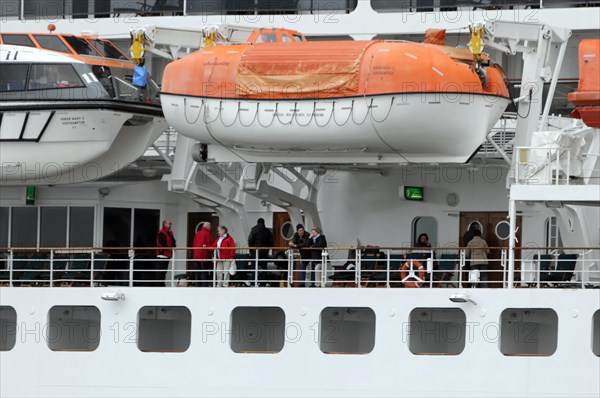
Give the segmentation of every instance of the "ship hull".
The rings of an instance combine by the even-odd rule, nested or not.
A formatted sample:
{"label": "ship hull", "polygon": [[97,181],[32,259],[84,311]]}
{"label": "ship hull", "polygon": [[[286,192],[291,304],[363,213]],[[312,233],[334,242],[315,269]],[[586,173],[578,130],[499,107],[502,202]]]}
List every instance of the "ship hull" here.
{"label": "ship hull", "polygon": [[[598,308],[598,290],[542,289],[298,289],[214,288],[118,288],[125,295],[124,301],[104,301],[100,296],[117,288],[7,288],[0,289],[1,305],[14,307],[16,314],[15,346],[9,351],[0,352],[0,396],[394,396],[526,396],[595,397],[600,393],[600,358],[592,353],[592,334],[599,331],[591,322]],[[465,314],[464,349],[455,355],[413,354],[410,339],[427,338],[415,333],[408,323],[414,308],[460,309]],[[139,318],[143,306],[183,306],[190,310],[191,318],[190,344],[184,352],[142,352],[138,347],[142,334]],[[322,341],[349,338],[343,328],[326,337],[321,328],[322,311],[327,307],[371,308],[375,318],[374,345],[369,353],[322,353]],[[48,341],[56,338],[57,325],[49,320],[49,310],[56,305],[96,307],[100,313],[99,327],[101,336],[95,351],[52,351]],[[524,330],[505,329],[500,317],[506,309],[553,309],[558,317],[556,349],[550,356],[536,355],[511,356],[501,353],[502,333],[516,333],[529,339],[534,346],[544,338],[544,324],[533,323]],[[279,307],[285,315],[285,341],[280,352],[233,352],[232,341],[248,339],[282,326],[256,320],[235,325],[231,311],[239,307]],[[456,338],[456,329],[424,330],[440,339]],[[449,300],[450,295],[469,292],[474,302],[455,303]],[[155,324],[170,340],[182,338],[174,330]],[[72,328],[75,340],[83,329],[75,321],[61,324]],[[87,337],[96,338],[99,330],[89,327],[84,329]]]}
{"label": "ship hull", "polygon": [[218,99],[167,94],[162,93],[162,103],[165,117],[178,132],[201,142],[228,148],[218,151],[217,161],[237,160],[256,161],[317,162],[348,162],[355,161],[378,162],[466,162],[485,140],[487,134],[504,111],[509,101],[503,97],[465,93],[419,93],[313,100],[282,101]]}

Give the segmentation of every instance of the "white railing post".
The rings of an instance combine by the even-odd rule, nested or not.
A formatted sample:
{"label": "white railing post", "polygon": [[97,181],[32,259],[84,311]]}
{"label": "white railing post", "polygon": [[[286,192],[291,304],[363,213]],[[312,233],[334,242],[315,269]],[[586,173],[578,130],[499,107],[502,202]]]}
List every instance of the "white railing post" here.
{"label": "white railing post", "polygon": [[[171,273],[170,271],[171,277],[171,287],[174,287],[175,285],[175,261],[174,256],[176,252],[177,251],[173,250],[173,255],[170,260],[171,268]],[[185,266],[186,272],[187,274],[187,258],[185,261]]]}
{"label": "white railing post", "polygon": [[327,256],[327,252],[325,248],[322,252],[321,257],[322,255],[321,264],[321,288],[325,288],[326,276],[326,266],[327,260],[326,262]]}
{"label": "white railing post", "polygon": [[94,271],[95,265],[94,267],[95,260],[95,256],[93,248],[91,251],[91,256],[90,279],[90,287],[94,287]]}
{"label": "white railing post", "polygon": [[459,288],[462,288],[462,281],[465,263],[465,254],[464,249],[460,249],[459,252]]}
{"label": "white railing post", "polygon": [[213,262],[212,260],[213,266],[213,286],[211,287],[216,287],[217,267],[217,251],[214,251],[213,254]]}
{"label": "white railing post", "polygon": [[[128,250],[129,260],[129,286],[131,287],[133,286],[134,270],[133,272],[134,266],[134,250]],[[146,267],[147,265],[143,266]]]}
{"label": "white railing post", "polygon": [[360,250],[357,248],[355,253],[356,259],[355,279],[355,283],[360,289],[361,285],[360,283],[361,279],[361,257]]}
{"label": "white railing post", "polygon": [[514,252],[516,237],[516,204],[514,198],[509,198],[509,223],[510,227],[509,234],[508,273],[508,284],[507,289],[513,289],[514,273]]}
{"label": "white railing post", "polygon": [[585,250],[582,250],[582,254],[581,259],[582,257],[581,270],[581,285],[582,289],[585,289],[585,269],[586,265],[585,256]]}
{"label": "white railing post", "polygon": [[258,287],[258,267],[259,255],[258,250],[255,249],[255,268],[254,272],[255,276],[255,287]]}
{"label": "white railing post", "polygon": [[49,279],[50,287],[53,287],[54,271],[54,250],[50,250],[50,272]]}
{"label": "white railing post", "polygon": [[538,249],[537,260],[537,272],[536,270],[537,278],[536,276],[537,282],[537,288],[540,288],[541,282],[541,254],[539,250]]}
{"label": "white railing post", "polygon": [[13,273],[14,263],[13,265],[14,259],[14,254],[13,250],[10,250],[9,253],[9,286],[13,287]]}
{"label": "white railing post", "polygon": [[294,266],[293,268],[294,260],[294,255],[293,251],[290,251],[290,256],[288,256],[288,288],[291,288],[293,283],[293,278]]}
{"label": "white railing post", "polygon": [[389,288],[390,288],[390,258],[391,254],[389,248],[386,252],[387,257],[386,266],[386,287]]}

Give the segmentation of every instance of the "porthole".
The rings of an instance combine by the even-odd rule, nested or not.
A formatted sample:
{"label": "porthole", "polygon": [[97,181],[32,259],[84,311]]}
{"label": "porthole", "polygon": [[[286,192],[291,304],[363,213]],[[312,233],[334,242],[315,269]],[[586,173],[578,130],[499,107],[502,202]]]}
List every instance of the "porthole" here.
{"label": "porthole", "polygon": [[291,222],[288,221],[283,224],[280,229],[280,233],[281,237],[285,240],[290,240],[293,238],[294,232],[294,228]]}
{"label": "porthole", "polygon": [[510,235],[510,223],[507,221],[502,221],[498,222],[495,227],[495,232],[496,236],[498,239],[503,241],[508,239]]}

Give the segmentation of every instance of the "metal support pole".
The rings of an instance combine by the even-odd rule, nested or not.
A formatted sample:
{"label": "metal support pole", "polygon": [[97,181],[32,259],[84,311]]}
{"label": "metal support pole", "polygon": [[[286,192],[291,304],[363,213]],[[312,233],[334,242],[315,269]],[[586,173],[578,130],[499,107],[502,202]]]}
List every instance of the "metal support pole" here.
{"label": "metal support pole", "polygon": [[514,252],[516,236],[516,205],[515,201],[511,198],[509,198],[509,222],[510,226],[509,241],[508,266],[508,284],[507,288],[512,290],[514,279]]}
{"label": "metal support pole", "polygon": [[134,255],[134,250],[129,250],[129,286],[132,287],[133,285],[133,279]]}
{"label": "metal support pole", "polygon": [[255,276],[254,280],[255,284],[255,287],[258,287],[258,267],[259,255],[258,250],[255,250],[255,273],[254,271]]}
{"label": "metal support pole", "polygon": [[54,250],[51,250],[50,253],[50,275],[49,277],[50,287],[53,287],[53,280],[54,274],[53,276],[54,270]]}
{"label": "metal support pole", "polygon": [[91,257],[90,282],[90,287],[94,287],[94,265],[95,259],[94,252],[92,249],[91,253]]}
{"label": "metal support pole", "polygon": [[386,276],[386,287],[389,288],[390,286],[390,251],[389,248],[386,252],[387,256],[386,265],[386,271],[387,269]]}

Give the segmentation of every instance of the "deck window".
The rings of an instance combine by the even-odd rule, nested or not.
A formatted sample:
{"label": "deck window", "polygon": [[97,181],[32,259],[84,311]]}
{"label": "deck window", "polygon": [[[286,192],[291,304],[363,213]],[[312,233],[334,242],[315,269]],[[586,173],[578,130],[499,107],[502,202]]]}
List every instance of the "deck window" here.
{"label": "deck window", "polygon": [[110,58],[123,60],[127,60],[127,57],[122,53],[113,45],[109,42],[104,40],[89,40],[94,47],[107,58]]}
{"label": "deck window", "polygon": [[9,351],[13,349],[15,345],[16,341],[17,316],[16,312],[14,308],[10,306],[0,306],[0,351]]}
{"label": "deck window", "polygon": [[28,71],[28,65],[24,64],[12,64],[0,63],[0,92],[23,91],[25,88]]}
{"label": "deck window", "polygon": [[20,247],[37,247],[38,215],[38,207],[13,207],[12,210],[11,235],[11,247],[19,248]]}
{"label": "deck window", "polygon": [[9,229],[9,211],[10,211],[9,207],[0,207],[0,248],[4,248],[8,247]]}
{"label": "deck window", "polygon": [[375,345],[375,340],[376,318],[374,311],[370,308],[364,307],[328,307],[322,310],[320,317],[319,340],[321,352],[329,354],[367,354],[371,352]]}
{"label": "deck window", "polygon": [[592,327],[592,350],[595,355],[600,357],[600,310],[597,310],[594,314],[593,318]]}
{"label": "deck window", "polygon": [[40,247],[66,247],[67,217],[67,207],[41,207],[40,222]]}
{"label": "deck window", "polygon": [[418,355],[459,355],[465,349],[466,316],[463,310],[458,308],[414,308],[410,314],[410,320],[405,331],[409,344],[409,348],[412,353]]}
{"label": "deck window", "polygon": [[29,80],[28,89],[30,90],[47,89],[56,89],[80,87],[84,87],[84,85],[77,73],[70,64],[32,64]]}
{"label": "deck window", "polygon": [[237,307],[232,311],[231,318],[231,330],[230,345],[233,352],[240,353],[276,353],[281,351],[284,345],[285,323],[285,313],[280,307]]}
{"label": "deck window", "polygon": [[137,344],[140,351],[147,352],[184,352],[189,348],[191,336],[191,312],[187,307],[179,306],[145,306],[140,309],[138,313],[138,339]]}
{"label": "deck window", "polygon": [[101,317],[99,309],[94,306],[53,306],[48,313],[48,325],[46,338],[50,349],[54,351],[93,351],[98,348],[101,334],[100,323]]}
{"label": "deck window", "polygon": [[558,317],[556,312],[551,309],[535,308],[510,308],[502,311],[500,322],[500,349],[503,354],[509,356],[550,356],[555,352],[557,347],[558,325]]}
{"label": "deck window", "polygon": [[24,34],[6,34],[2,34],[3,44],[11,45],[15,45],[31,47],[36,47],[33,41],[28,35]]}
{"label": "deck window", "polygon": [[60,38],[59,36],[55,35],[34,35],[34,37],[40,46],[45,49],[67,53],[72,53]]}

